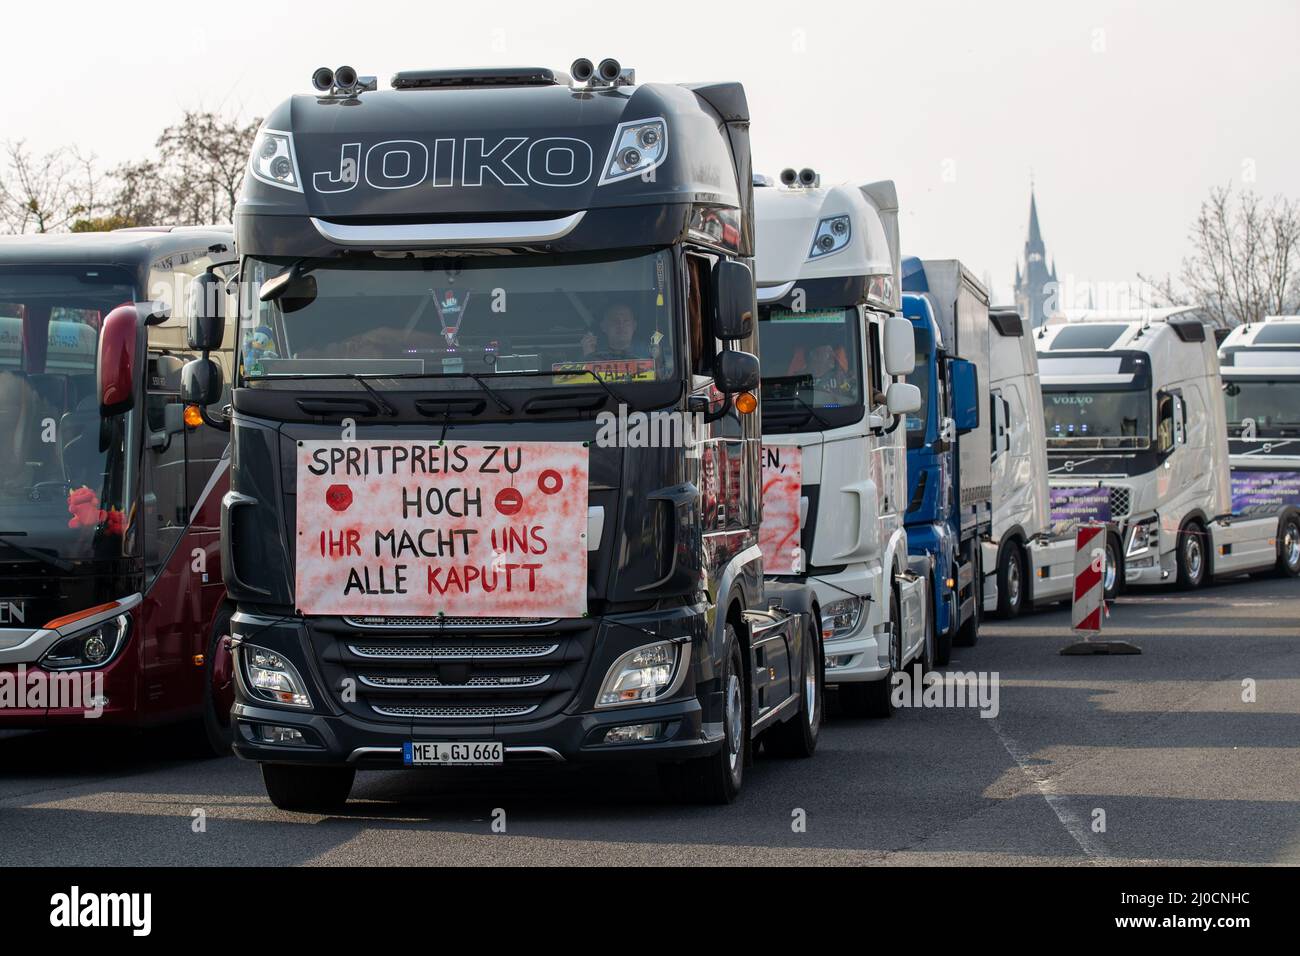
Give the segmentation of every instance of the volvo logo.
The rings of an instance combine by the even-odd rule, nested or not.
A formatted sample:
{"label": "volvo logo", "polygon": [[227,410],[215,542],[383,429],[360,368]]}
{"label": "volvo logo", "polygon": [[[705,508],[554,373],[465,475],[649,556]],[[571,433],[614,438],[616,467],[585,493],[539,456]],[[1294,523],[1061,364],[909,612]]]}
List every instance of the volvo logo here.
{"label": "volvo logo", "polygon": [[0,601],[0,625],[25,624],[26,611],[24,601]]}

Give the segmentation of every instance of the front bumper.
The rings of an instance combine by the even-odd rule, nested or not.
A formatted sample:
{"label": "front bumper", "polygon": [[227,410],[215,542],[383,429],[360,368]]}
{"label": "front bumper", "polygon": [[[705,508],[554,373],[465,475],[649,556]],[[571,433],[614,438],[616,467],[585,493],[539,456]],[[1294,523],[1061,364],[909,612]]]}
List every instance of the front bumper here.
{"label": "front bumper", "polygon": [[[680,608],[673,611],[556,622],[541,628],[494,628],[414,632],[378,632],[335,621],[271,619],[237,612],[231,630],[245,644],[267,647],[291,662],[308,686],[311,708],[284,707],[260,700],[247,689],[240,663],[234,709],[235,751],[242,758],[262,762],[386,768],[403,768],[402,746],[411,742],[501,742],[507,765],[527,762],[676,761],[716,752],[723,745],[722,702],[702,608]],[[596,708],[597,691],[611,665],[621,654],[656,639],[686,642],[690,650],[685,677],[667,699],[651,703]],[[521,668],[531,677],[545,673],[545,682],[475,692],[467,681]],[[358,651],[374,655],[377,645],[404,652],[421,643],[455,648],[455,656],[428,661],[397,657],[357,656]],[[603,740],[610,727],[658,723],[659,731],[652,740],[612,744]],[[504,663],[490,651],[520,642],[540,647],[542,652]],[[375,690],[374,679],[401,674],[402,687]],[[527,713],[503,717],[510,704],[531,704]],[[302,738],[285,743],[283,730],[268,734],[270,727],[296,731]],[[411,716],[413,710],[438,711],[438,716]],[[349,698],[343,691],[351,681],[356,690]]]}

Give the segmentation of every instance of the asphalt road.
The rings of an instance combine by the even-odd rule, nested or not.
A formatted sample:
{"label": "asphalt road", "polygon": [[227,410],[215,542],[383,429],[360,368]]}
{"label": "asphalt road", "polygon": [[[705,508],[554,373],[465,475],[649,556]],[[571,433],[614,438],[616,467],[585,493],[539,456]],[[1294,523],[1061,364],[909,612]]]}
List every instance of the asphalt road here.
{"label": "asphalt road", "polygon": [[[1124,596],[1112,610],[1105,636],[1135,641],[1142,656],[1063,657],[1057,651],[1070,640],[1066,610],[1033,613],[1011,623],[988,622],[978,647],[956,651],[950,670],[992,672],[999,676],[998,716],[982,717],[978,708],[909,709],[883,721],[835,719],[825,727],[816,758],[804,762],[759,758],[748,772],[742,797],[731,807],[683,807],[666,802],[652,777],[532,769],[527,773],[414,771],[360,774],[346,813],[330,817],[280,813],[267,803],[256,766],[233,759],[194,759],[176,733],[139,735],[0,733],[0,865],[215,865],[831,863],[962,864],[1300,863],[1300,581],[1260,579],[1215,585],[1191,597],[1164,591]],[[1242,700],[1246,680],[1254,681],[1255,701]],[[792,826],[800,809],[805,828]]]}

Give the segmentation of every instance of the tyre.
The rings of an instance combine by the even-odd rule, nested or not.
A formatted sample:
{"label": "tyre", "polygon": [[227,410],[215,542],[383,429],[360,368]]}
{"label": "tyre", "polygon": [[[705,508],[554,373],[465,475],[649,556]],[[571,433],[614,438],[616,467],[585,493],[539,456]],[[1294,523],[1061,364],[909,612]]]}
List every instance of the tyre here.
{"label": "tyre", "polygon": [[321,767],[264,763],[260,765],[267,795],[275,807],[281,810],[324,813],[338,810],[346,803],[354,781],[355,769],[347,767]]}
{"label": "tyre", "polygon": [[213,753],[218,756],[230,756],[234,737],[234,729],[230,714],[234,699],[233,659],[229,648],[229,624],[232,614],[228,607],[223,607],[218,616],[209,639],[204,660],[203,685],[203,727],[207,742]]}
{"label": "tyre", "polygon": [[1001,619],[1013,619],[1019,616],[1024,604],[1028,581],[1026,574],[1026,563],[1024,554],[1018,543],[1012,542],[1005,547],[1002,553],[997,571],[998,596],[997,613]]}
{"label": "tyre", "polygon": [[1300,577],[1300,518],[1294,515],[1288,515],[1283,519],[1277,536],[1278,546],[1277,573],[1284,577]]}
{"label": "tyre", "polygon": [[971,616],[966,622],[961,625],[953,642],[956,646],[967,647],[975,646],[978,642],[980,625],[982,617],[983,593],[983,581],[981,549],[978,542],[972,544],[974,567],[974,572],[972,580],[972,588],[974,593],[973,608]]}
{"label": "tyre", "polygon": [[890,608],[889,669],[883,678],[867,682],[858,682],[839,685],[841,707],[847,715],[854,717],[888,718],[892,716],[894,711],[892,696],[894,675],[901,670],[902,641],[899,602],[896,593],[891,593]]}
{"label": "tyre", "polygon": [[727,623],[725,629],[721,681],[724,704],[723,724],[724,734],[723,744],[718,753],[678,764],[667,764],[660,767],[661,781],[669,794],[685,802],[718,805],[731,803],[742,788],[744,769],[749,753],[751,723],[749,717],[748,694],[744,681],[745,668],[738,639],[733,624]]}
{"label": "tyre", "polygon": [[790,758],[810,758],[815,752],[824,710],[824,672],[820,647],[820,626],[813,632],[805,631],[801,642],[800,699],[798,715],[766,732],[764,743],[766,751],[774,756]]}
{"label": "tyre", "polygon": [[1177,578],[1179,587],[1185,590],[1193,590],[1199,588],[1204,582],[1206,577],[1208,558],[1204,528],[1196,521],[1190,521],[1179,531],[1177,549]]}
{"label": "tyre", "polygon": [[1103,592],[1105,601],[1113,601],[1117,598],[1123,574],[1123,569],[1121,547],[1118,535],[1108,532],[1106,536],[1103,571]]}

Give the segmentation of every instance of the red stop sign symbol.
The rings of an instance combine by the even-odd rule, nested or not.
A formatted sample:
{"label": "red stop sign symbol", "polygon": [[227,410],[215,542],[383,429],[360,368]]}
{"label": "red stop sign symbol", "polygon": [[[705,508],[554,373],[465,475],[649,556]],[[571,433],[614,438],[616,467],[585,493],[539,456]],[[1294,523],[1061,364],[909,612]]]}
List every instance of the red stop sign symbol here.
{"label": "red stop sign symbol", "polygon": [[509,517],[516,514],[523,508],[523,497],[519,490],[513,487],[507,487],[499,491],[495,497],[495,506],[498,512]]}
{"label": "red stop sign symbol", "polygon": [[326,502],[330,508],[337,512],[345,512],[353,502],[353,495],[351,489],[345,484],[335,484],[328,487],[325,493]]}

